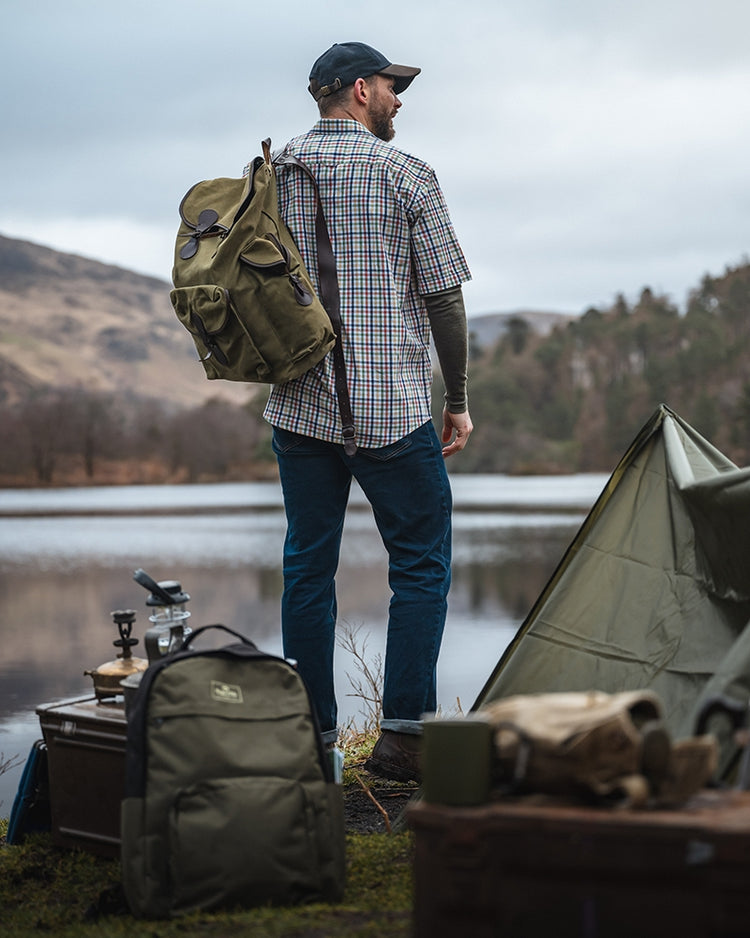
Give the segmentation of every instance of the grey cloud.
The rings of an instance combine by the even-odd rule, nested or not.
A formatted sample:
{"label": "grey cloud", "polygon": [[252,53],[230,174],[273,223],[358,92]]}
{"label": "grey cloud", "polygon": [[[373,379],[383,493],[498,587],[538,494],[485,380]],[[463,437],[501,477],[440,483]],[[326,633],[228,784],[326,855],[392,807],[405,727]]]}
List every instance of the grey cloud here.
{"label": "grey cloud", "polygon": [[[395,143],[431,161],[438,173],[476,280],[466,292],[473,312],[533,305],[577,310],[650,283],[681,300],[704,272],[736,261],[746,251],[746,162],[750,133],[744,114],[750,71],[746,51],[750,6],[741,0],[705,2],[576,0],[411,0],[367,19],[342,0],[327,2],[325,17],[307,3],[289,0],[283,8],[230,0],[133,0],[116,6],[88,0],[35,0],[35,4],[12,4],[4,13],[0,81],[13,92],[3,99],[4,146],[0,152],[0,231],[13,237],[54,230],[57,248],[76,251],[76,233],[127,221],[128,234],[119,245],[108,236],[105,259],[166,276],[178,201],[197,178],[238,174],[266,135],[279,144],[315,121],[315,108],[305,89],[310,62],[331,42],[362,38],[400,62],[422,66],[423,73],[403,97]],[[131,244],[138,225],[163,244],[150,264]]]}

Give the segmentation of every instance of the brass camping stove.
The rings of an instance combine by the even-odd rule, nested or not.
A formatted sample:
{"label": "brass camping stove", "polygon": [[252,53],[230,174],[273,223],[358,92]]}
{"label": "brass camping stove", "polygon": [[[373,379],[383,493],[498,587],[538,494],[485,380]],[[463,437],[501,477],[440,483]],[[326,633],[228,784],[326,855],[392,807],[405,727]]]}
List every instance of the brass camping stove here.
{"label": "brass camping stove", "polygon": [[99,701],[123,695],[121,681],[133,674],[145,671],[149,661],[132,655],[131,647],[138,643],[138,639],[131,636],[136,614],[134,610],[115,610],[111,614],[119,633],[120,638],[112,642],[114,646],[122,649],[116,658],[103,664],[92,670],[87,670],[83,673],[92,677],[96,696]]}

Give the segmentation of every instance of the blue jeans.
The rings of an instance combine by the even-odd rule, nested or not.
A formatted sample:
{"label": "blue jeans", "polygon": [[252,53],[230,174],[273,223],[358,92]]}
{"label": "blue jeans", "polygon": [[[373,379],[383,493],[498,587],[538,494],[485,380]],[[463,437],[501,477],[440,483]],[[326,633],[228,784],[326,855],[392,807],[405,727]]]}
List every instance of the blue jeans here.
{"label": "blue jeans", "polygon": [[352,458],[346,455],[342,446],[274,428],[273,445],[278,461],[287,521],[283,560],[282,636],[285,656],[295,659],[311,693],[326,742],[335,740],[337,715],[333,671],[337,607],[335,583],[343,527],[352,477],[356,479],[373,509],[375,521],[389,557],[390,604],[384,670],[382,729],[419,733],[421,716],[436,709],[436,667],[445,621],[451,574],[451,492],[441,447],[431,421],[395,443],[379,449],[359,449]]}

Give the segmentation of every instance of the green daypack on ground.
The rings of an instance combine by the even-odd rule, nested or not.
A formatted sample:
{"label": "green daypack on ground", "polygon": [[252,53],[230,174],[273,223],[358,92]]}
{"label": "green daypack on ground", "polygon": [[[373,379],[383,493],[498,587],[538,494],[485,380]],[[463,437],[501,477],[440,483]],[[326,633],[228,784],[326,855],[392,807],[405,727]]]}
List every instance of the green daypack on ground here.
{"label": "green daypack on ground", "polygon": [[[315,900],[336,901],[344,894],[345,848],[342,786],[334,782],[330,754],[325,750],[307,689],[295,668],[284,659],[263,653],[241,635],[220,625],[195,630],[178,652],[151,665],[145,673],[128,716],[125,797],[122,803],[121,848],[123,888],[132,913],[138,918],[165,918],[196,910]],[[225,629],[241,641],[217,649],[193,650],[187,646],[206,629]]]}
{"label": "green daypack on ground", "polygon": [[275,174],[270,151],[270,139],[262,142],[263,156],[256,157],[246,178],[222,178],[198,182],[187,192],[180,205],[181,222],[177,236],[170,298],[178,319],[192,335],[207,378],[260,383],[283,383],[299,376],[319,362],[336,343],[329,313],[314,292],[308,273],[292,237],[279,215]]}

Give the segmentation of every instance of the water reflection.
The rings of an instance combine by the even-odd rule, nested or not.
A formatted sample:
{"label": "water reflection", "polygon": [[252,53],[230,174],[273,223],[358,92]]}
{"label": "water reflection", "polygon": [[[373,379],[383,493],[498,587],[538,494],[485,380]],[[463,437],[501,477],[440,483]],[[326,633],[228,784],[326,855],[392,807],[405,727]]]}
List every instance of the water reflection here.
{"label": "water reflection", "polygon": [[[137,514],[139,490],[112,489],[113,509],[126,507],[128,514],[48,514],[55,506],[63,512],[93,510],[82,493],[90,492],[101,503],[102,490],[80,490],[72,508],[70,492],[58,503],[44,492],[45,514],[29,517],[19,515],[35,498],[0,495],[0,583],[0,754],[25,756],[32,741],[40,735],[34,711],[39,704],[92,691],[93,684],[83,672],[115,657],[117,632],[109,611],[127,607],[137,610],[134,634],[141,639],[148,624],[145,590],[131,579],[138,566],[157,579],[179,579],[190,595],[191,626],[220,621],[241,631],[268,652],[280,653],[279,612],[284,521],[277,490],[264,485],[253,490],[243,512],[225,499],[240,494],[224,490],[210,512],[200,512],[222,487],[197,487],[193,495],[197,514]],[[580,477],[577,499],[579,512],[569,513],[575,498],[562,512],[524,513],[490,510],[489,481],[463,491],[479,503],[464,511],[458,504],[455,516],[453,589],[439,672],[440,704],[447,709],[470,706],[498,658],[546,582],[600,488],[598,478]],[[369,510],[355,507],[346,519],[338,588],[340,619],[359,628],[371,656],[383,651],[389,595],[384,552]],[[359,717],[359,703],[350,696],[354,660],[339,650],[336,677],[342,720]],[[21,767],[0,776],[0,816],[8,814],[20,775]],[[178,490],[184,512],[192,494],[182,487]],[[141,642],[133,653],[146,656]],[[506,505],[497,492],[495,503]]]}

